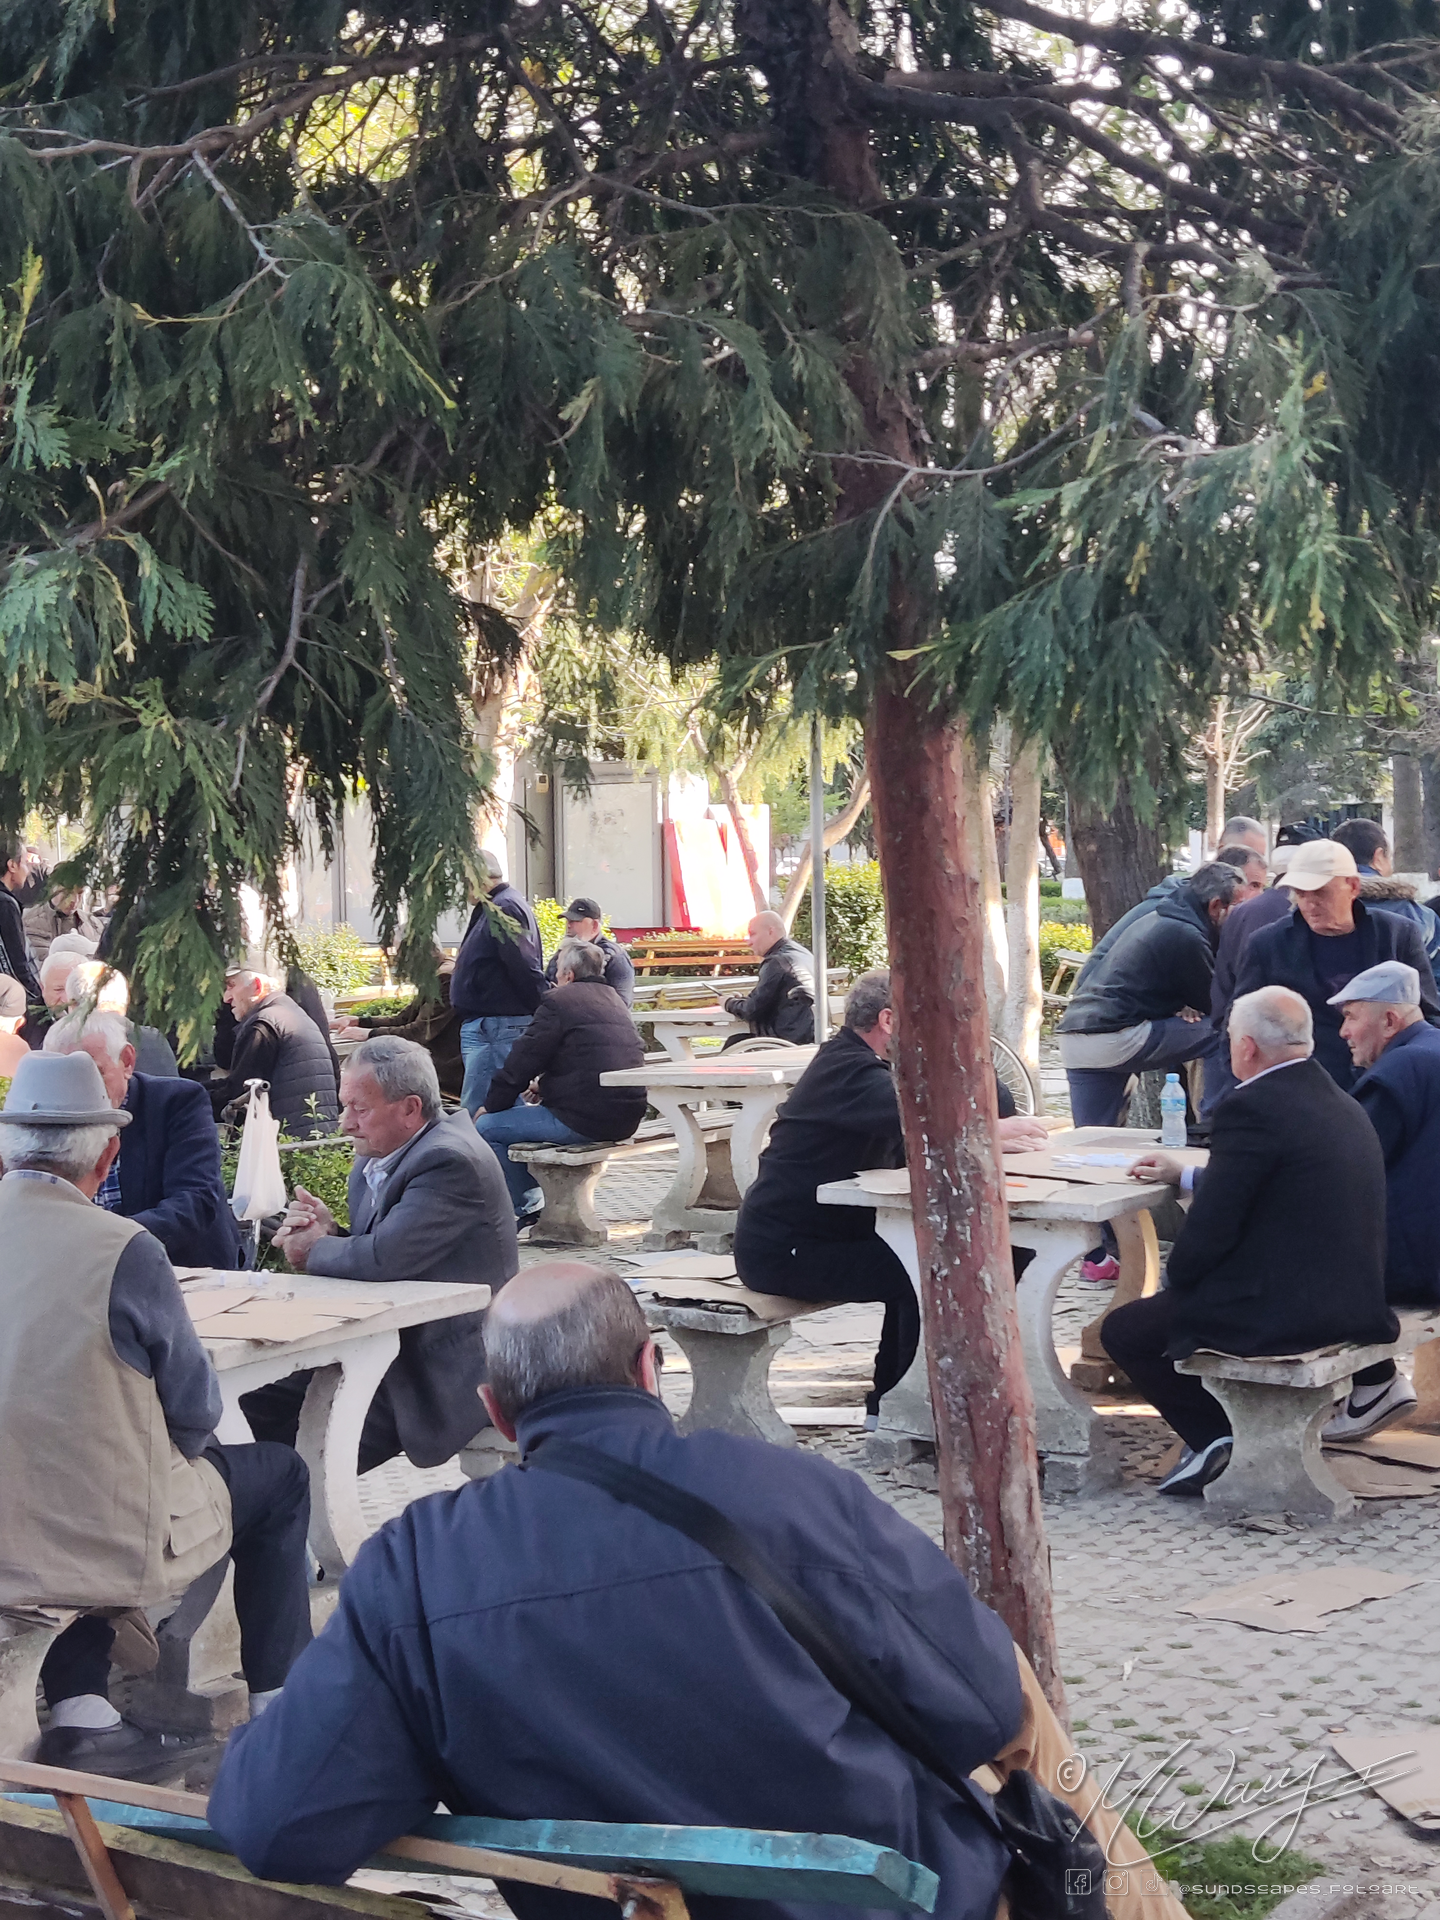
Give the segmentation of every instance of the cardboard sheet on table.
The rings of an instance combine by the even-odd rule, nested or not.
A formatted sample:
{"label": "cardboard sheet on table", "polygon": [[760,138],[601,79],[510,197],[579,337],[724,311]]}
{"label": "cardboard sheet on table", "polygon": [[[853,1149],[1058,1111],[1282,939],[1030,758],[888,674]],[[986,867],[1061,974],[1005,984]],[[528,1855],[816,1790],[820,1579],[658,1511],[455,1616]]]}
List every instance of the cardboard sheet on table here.
{"label": "cardboard sheet on table", "polygon": [[1327,1614],[1398,1593],[1423,1582],[1420,1576],[1402,1576],[1363,1566],[1346,1565],[1302,1570],[1296,1573],[1267,1575],[1182,1604],[1177,1610],[1201,1618],[1221,1619],[1273,1632],[1322,1632]]}
{"label": "cardboard sheet on table", "polygon": [[756,1319],[767,1321],[789,1318],[798,1311],[813,1311],[819,1303],[812,1301],[799,1302],[784,1297],[753,1292],[736,1281],[731,1286],[714,1280],[674,1279],[656,1275],[646,1275],[642,1282],[643,1290],[652,1295],[658,1303],[679,1306],[729,1308],[744,1306]]}
{"label": "cardboard sheet on table", "polygon": [[856,1175],[856,1183],[864,1191],[878,1195],[908,1195],[910,1191],[910,1177],[908,1168],[890,1169],[877,1168],[864,1170]]}
{"label": "cardboard sheet on table", "polygon": [[1027,1203],[1033,1204],[1053,1199],[1064,1194],[1066,1190],[1065,1182],[1058,1180],[1044,1180],[1010,1174],[1007,1168],[1006,1175],[1006,1199],[1013,1204]]}
{"label": "cardboard sheet on table", "polygon": [[1330,1744],[1338,1757],[1366,1778],[1373,1792],[1413,1824],[1432,1831],[1440,1830],[1440,1727],[1402,1724],[1383,1734],[1346,1734],[1331,1737]]}
{"label": "cardboard sheet on table", "polygon": [[[1125,1185],[1129,1180],[1127,1165],[1156,1149],[1150,1143],[1138,1141],[1133,1153],[1127,1155],[1127,1163],[1101,1166],[1087,1165],[1058,1165],[1057,1161],[1088,1152],[1113,1152],[1113,1149],[1066,1148],[1053,1146],[1028,1152],[1005,1155],[1005,1172],[1038,1177],[1074,1184]],[[1183,1165],[1205,1166],[1208,1162],[1208,1151],[1204,1149],[1179,1149],[1168,1155]]]}
{"label": "cardboard sheet on table", "polygon": [[182,1293],[192,1321],[198,1324],[239,1306],[255,1298],[255,1289],[243,1290],[230,1290],[218,1288],[197,1288]]}
{"label": "cardboard sheet on table", "polygon": [[340,1297],[284,1301],[254,1300],[196,1323],[198,1332],[204,1337],[224,1337],[280,1344],[351,1325],[389,1310],[392,1302],[360,1302]]}
{"label": "cardboard sheet on table", "polygon": [[726,1280],[737,1275],[738,1270],[732,1254],[710,1254],[692,1250],[680,1249],[674,1251],[623,1256],[625,1265],[636,1270],[639,1275],[646,1278],[655,1275],[701,1280]]}

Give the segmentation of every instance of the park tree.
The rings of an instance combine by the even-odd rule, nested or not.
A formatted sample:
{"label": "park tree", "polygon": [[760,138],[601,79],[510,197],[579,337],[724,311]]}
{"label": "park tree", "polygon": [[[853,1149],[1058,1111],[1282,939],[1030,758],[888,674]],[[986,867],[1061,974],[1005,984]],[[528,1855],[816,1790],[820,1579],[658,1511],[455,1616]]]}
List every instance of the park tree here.
{"label": "park tree", "polygon": [[1420,634],[1434,590],[1434,240],[1440,201],[1433,0],[1279,1],[1054,10],[1030,0],[421,0],[415,6],[31,0],[0,20],[4,365],[0,763],[7,802],[91,807],[94,861],[118,862],[141,991],[198,1032],[242,873],[275,892],[293,801],[307,796],[323,819],[358,784],[375,811],[381,909],[426,933],[442,896],[462,884],[479,781],[467,715],[474,622],[501,657],[519,636],[455,589],[442,559],[553,515],[567,589],[598,630],[626,630],[678,670],[714,666],[733,728],[758,727],[777,700],[863,723],[903,1037],[898,1066],[922,1267],[947,1543],[1058,1692],[1034,1451],[994,1138],[973,817],[975,745],[1003,715],[1015,740],[1052,746],[1072,797],[1145,833],[1183,783],[1183,749],[1220,693],[1240,696],[1255,640],[1332,707]]}

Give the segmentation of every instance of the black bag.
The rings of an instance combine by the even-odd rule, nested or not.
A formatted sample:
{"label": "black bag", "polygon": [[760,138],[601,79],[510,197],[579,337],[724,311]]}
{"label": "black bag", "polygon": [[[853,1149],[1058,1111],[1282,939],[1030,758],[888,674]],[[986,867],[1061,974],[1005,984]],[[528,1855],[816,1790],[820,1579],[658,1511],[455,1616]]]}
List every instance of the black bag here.
{"label": "black bag", "polygon": [[766,1601],[795,1641],[810,1655],[832,1686],[940,1780],[998,1835],[1012,1856],[1006,1886],[1012,1920],[1106,1920],[1104,1851],[1071,1807],[1022,1769],[1013,1770],[998,1793],[990,1796],[967,1777],[956,1773],[900,1698],[860,1656],[802,1590],[776,1569],[734,1522],[704,1500],[639,1467],[580,1443],[549,1439],[530,1451],[522,1464],[595,1486],[679,1531],[713,1554]]}

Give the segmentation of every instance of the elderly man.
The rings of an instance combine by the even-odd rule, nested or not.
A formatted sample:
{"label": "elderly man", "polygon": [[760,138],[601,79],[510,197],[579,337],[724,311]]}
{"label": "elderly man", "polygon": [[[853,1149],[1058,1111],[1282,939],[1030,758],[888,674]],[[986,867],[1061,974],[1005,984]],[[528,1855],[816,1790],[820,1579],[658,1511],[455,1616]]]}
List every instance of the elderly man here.
{"label": "elderly man", "polygon": [[270,1112],[293,1138],[333,1133],[340,1117],[336,1083],[328,1039],[304,1010],[281,989],[278,982],[246,961],[228,968],[222,995],[237,1019],[229,1071],[206,1086],[216,1116],[232,1101],[245,1098],[247,1080],[258,1079],[268,1081]]}
{"label": "elderly man", "polygon": [[1355,819],[1340,823],[1330,836],[1335,843],[1346,847],[1354,857],[1361,885],[1359,898],[1372,908],[1378,908],[1412,922],[1419,930],[1433,973],[1440,962],[1440,916],[1418,899],[1416,886],[1395,877],[1390,846],[1382,826],[1372,819]]}
{"label": "elderly man", "polygon": [[[1155,912],[1163,902],[1174,899],[1191,877],[1187,872],[1173,872],[1152,887],[1137,905],[1115,922],[1093,947],[1076,981],[1077,989],[1105,958],[1111,949],[1130,927]],[[1214,857],[1217,862],[1235,867],[1242,877],[1242,886],[1236,891],[1226,925],[1240,908],[1263,891],[1270,872],[1265,853],[1246,841],[1235,845],[1223,844]]]}
{"label": "elderly man", "polygon": [[53,888],[43,901],[24,909],[22,919],[25,933],[36,967],[42,967],[56,938],[65,934],[80,934],[96,944],[102,929],[101,921],[82,909],[80,890],[72,888]]}
{"label": "elderly man", "polygon": [[164,1606],[229,1552],[235,1563],[242,1664],[254,1713],[268,1705],[311,1636],[306,1561],[308,1474],[299,1456],[280,1448],[215,1443],[221,1393],[164,1250],[140,1223],[93,1206],[132,1116],[111,1104],[95,1061],[83,1053],[30,1055],[18,1068],[0,1116],[0,1245],[0,1323],[0,1605],[36,1604],[101,1609],[74,1622],[53,1643],[40,1673],[51,1716],[37,1755],[41,1762],[124,1779],[154,1780],[183,1766],[196,1749],[125,1724],[107,1699],[113,1613]]}
{"label": "elderly man", "polygon": [[[629,1139],[645,1117],[645,1089],[602,1087],[599,1075],[642,1066],[645,1051],[632,1017],[617,992],[605,982],[605,959],[597,944],[568,938],[557,952],[556,986],[541,1002],[527,1028],[489,1084],[474,1126],[499,1156],[520,1228],[539,1215],[544,1200],[526,1165],[510,1160],[508,1146],[522,1141],[574,1146]],[[539,1104],[523,1103],[522,1097],[533,1081],[538,1081]]]}
{"label": "elderly man", "polygon": [[423,1046],[435,1063],[441,1095],[458,1103],[463,1091],[464,1065],[460,1042],[461,1021],[450,1002],[450,986],[455,964],[438,947],[432,952],[438,975],[434,998],[419,993],[396,1015],[359,1018],[338,1017],[331,1025],[338,1040],[360,1042],[371,1035],[390,1034]]}
{"label": "elderly man", "polygon": [[[627,1007],[634,1003],[634,969],[627,950],[603,931],[603,917],[598,903],[593,898],[581,896],[571,900],[564,913],[566,939],[593,943],[603,955],[603,980],[613,988]],[[545,977],[553,986],[556,980],[559,957],[558,949],[547,965]]]}
{"label": "elderly man", "polygon": [[[1361,1076],[1351,1091],[1374,1125],[1385,1160],[1387,1189],[1386,1296],[1392,1305],[1440,1306],[1440,1058],[1440,1032],[1425,1022],[1420,1007],[1420,981],[1413,967],[1386,961],[1349,981],[1334,998],[1343,1015],[1341,1035]],[[1416,1403],[1416,1391],[1390,1360],[1355,1374],[1346,1404],[1323,1429],[1326,1440],[1349,1440],[1376,1433],[1400,1418]]]}
{"label": "elderly man", "polygon": [[[437,1281],[501,1288],[519,1267],[514,1217],[497,1161],[465,1112],[444,1115],[433,1061],[422,1047],[390,1035],[369,1040],[350,1057],[341,1073],[342,1129],[356,1144],[357,1158],[348,1183],[349,1230],[342,1228],[322,1201],[300,1187],[274,1243],[295,1270],[358,1282]],[[485,1374],[481,1314],[462,1315],[402,1330],[399,1354],[377,1389],[362,1430],[358,1466],[363,1473],[403,1451],[416,1466],[433,1467],[450,1459],[487,1422],[476,1391]],[[300,1373],[246,1395],[241,1403],[256,1437],[294,1442],[309,1374]]]}
{"label": "elderly man", "polygon": [[1345,1092],[1358,1075],[1340,1034],[1341,1016],[1332,1003],[1336,992],[1357,974],[1390,959],[1413,966],[1419,975],[1422,1013],[1431,1023],[1440,1023],[1440,1002],[1420,931],[1411,922],[1360,900],[1361,880],[1349,849],[1324,839],[1296,847],[1282,879],[1295,901],[1290,914],[1252,934],[1236,972],[1236,998],[1268,985],[1285,986],[1305,998],[1313,1016],[1316,1060]]}
{"label": "elderly man", "polygon": [[480,857],[487,873],[487,894],[475,907],[458,952],[451,984],[451,1004],[462,1019],[461,1044],[465,1067],[463,1103],[472,1116],[479,1112],[490,1080],[499,1071],[547,991],[538,924],[531,904],[506,880],[498,857],[485,849]]}
{"label": "elderly man", "polygon": [[789,935],[780,914],[766,911],[749,922],[748,935],[752,951],[763,960],[756,986],[747,996],[733,996],[723,1001],[726,1012],[747,1022],[751,1034],[784,1039],[803,1046],[814,1042],[816,1035],[814,1008],[816,991],[812,954]]}
{"label": "elderly man", "polygon": [[1364,1344],[1390,1341],[1399,1329],[1384,1291],[1385,1169],[1379,1143],[1365,1115],[1315,1060],[1312,1016],[1305,999],[1288,989],[1271,986],[1237,999],[1231,1012],[1228,1043],[1238,1090],[1216,1110],[1209,1163],[1202,1179],[1188,1184],[1179,1163],[1164,1154],[1144,1154],[1131,1169],[1132,1177],[1194,1188],[1196,1198],[1170,1255],[1164,1291],[1114,1309],[1100,1327],[1105,1349],[1186,1443],[1180,1461],[1159,1486],[1162,1493],[1197,1495],[1228,1466],[1232,1447],[1228,1416],[1198,1378],[1177,1373],[1172,1363],[1204,1348],[1239,1355],[1295,1354],[1338,1342]]}
{"label": "elderly man", "polygon": [[[754,1180],[742,1199],[734,1239],[735,1264],[745,1285],[759,1292],[810,1300],[884,1302],[885,1313],[871,1391],[866,1396],[867,1424],[876,1425],[880,1400],[907,1372],[919,1344],[920,1320],[916,1291],[900,1259],[877,1235],[873,1210],[822,1205],[816,1198],[816,1188],[873,1168],[897,1168],[906,1163],[899,1104],[891,1065],[895,1033],[889,969],[876,969],[859,977],[846,999],[842,1029],[822,1045],[778,1112]],[[1048,1135],[1038,1121],[1014,1117],[1014,1102],[997,1077],[1001,1145],[1019,1151],[1043,1145]]]}
{"label": "elderly man", "polygon": [[[152,1078],[178,1078],[178,1065],[174,1051],[164,1036],[155,1028],[128,1021],[129,986],[125,975],[98,958],[80,958],[75,960],[66,979],[61,999],[57,1002],[50,1000],[51,986],[46,987],[47,1004],[88,1008],[101,1012],[115,1014],[125,1021],[135,1050],[138,1070]],[[52,947],[51,961],[57,957]]]}
{"label": "elderly man", "polygon": [[112,1106],[129,1114],[130,1122],[120,1135],[120,1151],[96,1197],[98,1205],[135,1221],[160,1242],[173,1265],[230,1268],[239,1265],[239,1241],[222,1174],[218,1135],[204,1088],[186,1079],[153,1076],[137,1070],[137,1055],[125,1021],[116,1013],[73,1014],[52,1027],[44,1040],[46,1054],[85,1053],[96,1063]]}
{"label": "elderly man", "polygon": [[[335,1883],[436,1807],[474,1816],[693,1825],[841,1834],[896,1850],[939,1874],[939,1920],[991,1920],[1009,1858],[988,1821],[860,1711],[781,1625],[758,1591],[676,1521],[612,1478],[637,1469],[739,1528],[865,1665],[884,1676],[955,1770],[1026,1768],[1086,1819],[1112,1867],[1132,1870],[1110,1909],[1116,1920],[1184,1920],[1135,1839],[1093,1790],[1003,1623],[979,1602],[943,1551],[853,1475],[809,1454],[709,1430],[680,1438],[657,1392],[656,1351],[634,1295],[613,1271],[570,1262],[532,1268],[501,1295],[486,1320],[491,1379],[485,1395],[497,1429],[518,1439],[525,1467],[417,1501],[360,1550],[329,1624],[264,1720],[233,1735],[208,1808],[213,1827],[258,1876]],[[706,1897],[699,1909],[713,1920],[840,1920],[854,1909]],[[503,1894],[521,1920],[587,1920],[593,1901],[509,1882]]]}

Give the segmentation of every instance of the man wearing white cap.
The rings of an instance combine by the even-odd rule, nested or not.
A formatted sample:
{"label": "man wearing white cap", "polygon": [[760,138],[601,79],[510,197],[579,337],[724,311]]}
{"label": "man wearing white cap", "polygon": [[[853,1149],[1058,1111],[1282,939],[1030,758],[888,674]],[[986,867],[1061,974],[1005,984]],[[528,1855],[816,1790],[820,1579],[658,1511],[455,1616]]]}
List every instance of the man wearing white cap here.
{"label": "man wearing white cap", "polygon": [[1440,1025],[1440,1001],[1421,935],[1414,923],[1360,901],[1361,882],[1352,853],[1334,841],[1318,840],[1295,848],[1282,881],[1295,900],[1294,910],[1280,922],[1253,933],[1237,971],[1235,999],[1271,985],[1287,987],[1308,1001],[1314,1021],[1314,1057],[1344,1091],[1351,1090],[1358,1073],[1340,1033],[1341,1018],[1334,999],[1351,979],[1384,961],[1399,961],[1415,969],[1419,983],[1419,1004],[1424,1020]]}
{"label": "man wearing white cap", "polygon": [[[1361,1075],[1351,1091],[1375,1126],[1385,1158],[1387,1193],[1386,1297],[1392,1305],[1435,1306],[1440,1303],[1440,1032],[1425,1022],[1420,1005],[1420,981],[1413,966],[1387,961],[1352,978],[1331,1001],[1343,1011],[1342,1036]],[[1416,1401],[1416,1392],[1390,1360],[1355,1374],[1346,1404],[1325,1427],[1326,1439],[1356,1439],[1375,1433],[1402,1417]]]}

